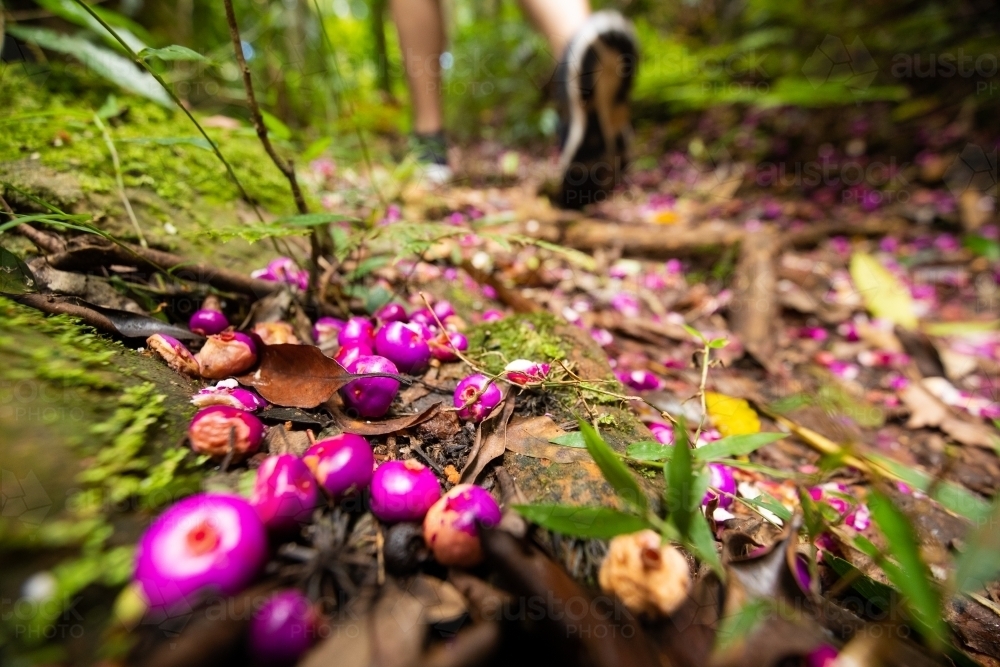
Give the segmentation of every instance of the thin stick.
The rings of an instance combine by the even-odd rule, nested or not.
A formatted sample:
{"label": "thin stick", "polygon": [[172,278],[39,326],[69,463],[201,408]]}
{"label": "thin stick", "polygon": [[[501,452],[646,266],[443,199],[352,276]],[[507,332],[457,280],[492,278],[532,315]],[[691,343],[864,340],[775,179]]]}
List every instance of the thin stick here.
{"label": "thin stick", "polygon": [[300,214],[308,213],[308,209],[297,180],[294,168],[294,164],[290,159],[286,162],[276,151],[272,144],[258,104],[256,98],[253,86],[251,73],[246,61],[243,51],[242,42],[233,7],[232,0],[224,0],[227,21],[237,63],[240,69],[247,98],[247,105],[258,137],[271,160],[289,182],[295,204]]}
{"label": "thin stick", "polygon": [[115,173],[116,182],[123,205],[137,235],[141,247],[148,248],[148,244],[126,194],[119,157],[112,138],[107,128],[101,120],[99,116],[95,113],[93,117],[95,123],[102,133],[103,137],[111,155]]}
{"label": "thin stick", "polygon": [[264,222],[263,215],[236,175],[231,165],[221,152],[216,143],[208,135],[205,130],[162,77],[148,66],[144,59],[133,50],[115,31],[112,27],[93,11],[91,7],[82,0],[73,0],[106,29],[132,58],[135,62],[153,77],[167,93],[175,104],[180,108],[199,131],[202,136],[209,144],[215,154],[224,165],[230,177],[239,190],[243,199],[249,203],[260,222]]}

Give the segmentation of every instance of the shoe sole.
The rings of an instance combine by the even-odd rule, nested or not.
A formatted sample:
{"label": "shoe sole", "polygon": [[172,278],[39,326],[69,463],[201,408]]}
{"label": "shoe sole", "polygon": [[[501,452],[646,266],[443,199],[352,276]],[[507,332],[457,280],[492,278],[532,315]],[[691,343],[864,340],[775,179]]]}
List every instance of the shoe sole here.
{"label": "shoe sole", "polygon": [[568,47],[564,61],[565,91],[568,120],[560,161],[561,184],[558,204],[568,208],[578,208],[603,200],[619,181],[627,163],[627,152],[631,137],[631,131],[628,101],[635,75],[638,56],[637,40],[629,22],[616,12],[603,11],[593,14]]}

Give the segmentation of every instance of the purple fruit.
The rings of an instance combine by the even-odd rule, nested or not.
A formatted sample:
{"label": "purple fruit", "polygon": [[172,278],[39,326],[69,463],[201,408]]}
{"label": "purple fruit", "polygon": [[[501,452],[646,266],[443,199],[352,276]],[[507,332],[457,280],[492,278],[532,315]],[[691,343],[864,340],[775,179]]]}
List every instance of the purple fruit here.
{"label": "purple fruit", "polygon": [[212,405],[225,405],[246,411],[253,412],[267,407],[269,404],[254,391],[240,387],[235,379],[221,380],[217,385],[205,388],[193,396],[191,402],[196,406],[200,408],[208,407]]}
{"label": "purple fruit", "polygon": [[148,348],[162,358],[169,367],[178,372],[197,378],[200,374],[200,366],[194,355],[179,341],[173,337],[162,334],[154,334],[146,340]]}
{"label": "purple fruit", "polygon": [[294,530],[309,520],[312,511],[318,503],[319,497],[317,485],[311,471],[303,461],[293,454],[281,454],[266,458],[258,469],[251,503],[267,529],[281,533],[286,533]]}
{"label": "purple fruit", "polygon": [[419,374],[427,369],[431,354],[429,346],[416,327],[396,321],[388,323],[381,327],[376,335],[375,348],[377,353],[393,362],[401,372],[412,374]]}
{"label": "purple fruit", "polygon": [[501,391],[483,374],[473,374],[462,380],[458,385],[454,393],[453,405],[457,408],[459,417],[479,422],[486,418],[501,401],[503,397]]}
{"label": "purple fruit", "polygon": [[[365,377],[354,380],[343,387],[340,391],[346,405],[356,411],[359,416],[366,418],[379,418],[387,412],[399,390],[400,383],[396,379],[385,377]],[[361,356],[346,369],[351,373],[357,374],[376,373],[385,373],[398,374],[398,369],[391,361],[381,356],[372,355],[370,356]]]}
{"label": "purple fruit", "polygon": [[384,323],[393,322],[406,322],[408,318],[407,312],[402,305],[395,303],[389,303],[380,308],[375,314],[375,318],[379,321]]}
{"label": "purple fruit", "polygon": [[836,648],[830,645],[824,644],[815,649],[806,656],[806,663],[808,667],[832,667],[835,663],[839,654]]}
{"label": "purple fruit", "polygon": [[264,430],[263,424],[253,414],[230,406],[216,405],[201,409],[193,418],[188,429],[188,437],[192,448],[196,453],[208,455],[217,460],[222,460],[233,449],[233,462],[238,462],[257,451],[261,442]]}
{"label": "purple fruit", "polygon": [[371,510],[376,517],[385,523],[394,523],[406,521],[421,521],[429,509],[441,496],[440,485],[433,471],[413,459],[403,461],[388,461],[382,464],[375,470],[371,483]]}
{"label": "purple fruit", "polygon": [[432,308],[433,313],[437,316],[437,318],[443,322],[448,318],[454,316],[456,313],[454,308],[450,302],[442,300],[435,303]]}
{"label": "purple fruit", "polygon": [[318,346],[323,346],[333,341],[337,341],[339,334],[346,324],[343,320],[330,317],[321,317],[316,322],[313,329],[313,336]]}
{"label": "purple fruit", "polygon": [[441,361],[454,361],[458,359],[458,353],[465,352],[468,348],[468,341],[465,335],[458,332],[442,332],[428,341],[432,356]]}
{"label": "purple fruit", "polygon": [[317,634],[318,617],[307,597],[297,590],[287,590],[278,592],[269,597],[251,619],[248,635],[251,655],[255,664],[274,666],[295,664],[316,640]]}
{"label": "purple fruit", "polygon": [[332,497],[336,499],[365,488],[371,482],[374,468],[374,456],[370,444],[362,436],[344,433],[315,443],[305,453],[303,459],[322,488]]}
{"label": "purple fruit", "polygon": [[642,391],[655,390],[660,388],[662,384],[660,380],[652,373],[646,370],[635,370],[631,371],[615,371],[616,378],[623,384],[633,389]]}
{"label": "purple fruit", "polygon": [[349,345],[341,347],[333,357],[340,365],[346,369],[350,366],[362,356],[370,356],[375,353],[370,347],[363,345]]}
{"label": "purple fruit", "polygon": [[497,526],[501,519],[501,511],[493,497],[483,488],[468,484],[461,484],[454,487],[438,500],[427,512],[423,525],[425,541],[440,564],[447,566],[472,567],[481,562],[483,557],[479,536],[479,523],[489,527]]}
{"label": "purple fruit", "polygon": [[550,371],[550,364],[534,362],[529,360],[519,359],[508,363],[504,370],[504,378],[510,383],[521,386],[525,386],[541,383],[548,375]]}
{"label": "purple fruit", "polygon": [[669,424],[661,422],[652,422],[647,424],[647,427],[652,433],[657,442],[667,445],[672,445],[674,436],[673,431],[673,427]]}
{"label": "purple fruit", "polygon": [[262,568],[267,556],[267,538],[264,526],[247,500],[235,496],[216,494],[198,494],[178,502],[157,518],[141,538],[137,547],[135,577],[148,606],[162,609],[184,609],[197,603],[199,594],[235,595],[245,588]]}
{"label": "purple fruit", "polygon": [[199,364],[202,377],[209,379],[221,379],[240,374],[252,367],[257,362],[257,346],[251,337],[245,334],[237,332],[225,332],[220,334],[209,336],[204,346],[195,356]]}
{"label": "purple fruit", "polygon": [[229,323],[225,315],[218,311],[203,308],[194,312],[190,318],[188,325],[190,330],[195,333],[203,335],[214,335],[220,333],[229,327]]}
{"label": "purple fruit", "polygon": [[[736,492],[736,483],[733,474],[732,469],[724,465],[715,463],[708,463],[710,479],[710,489],[703,498],[702,504],[707,505],[713,498],[718,498],[718,508],[726,509],[732,506]],[[718,493],[714,490],[716,490],[722,493]]]}
{"label": "purple fruit", "polygon": [[429,309],[423,308],[411,313],[409,321],[411,323],[421,324],[432,330],[436,330],[439,328],[433,312]]}
{"label": "purple fruit", "polygon": [[483,312],[480,319],[484,322],[494,322],[502,320],[505,316],[503,312],[495,309],[491,309]]}
{"label": "purple fruit", "polygon": [[375,343],[374,327],[368,318],[356,317],[352,317],[345,324],[338,336],[338,342],[343,346],[364,346],[369,348],[373,348]]}

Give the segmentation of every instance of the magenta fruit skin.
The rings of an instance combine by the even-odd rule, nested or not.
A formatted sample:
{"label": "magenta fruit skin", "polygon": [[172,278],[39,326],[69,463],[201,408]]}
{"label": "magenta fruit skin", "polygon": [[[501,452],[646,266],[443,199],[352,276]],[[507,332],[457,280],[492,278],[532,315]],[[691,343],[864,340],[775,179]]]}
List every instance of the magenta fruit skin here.
{"label": "magenta fruit skin", "polygon": [[229,453],[231,441],[234,452],[233,461],[237,462],[257,451],[263,438],[264,427],[261,421],[252,414],[240,409],[222,405],[214,405],[201,410],[193,417],[188,429],[188,438],[195,453],[206,454],[218,460],[223,458]]}
{"label": "magenta fruit skin", "polygon": [[370,356],[374,354],[374,350],[368,346],[362,345],[347,345],[341,347],[333,357],[340,365],[346,369],[349,367],[362,356]]}
{"label": "magenta fruit skin", "polygon": [[441,496],[440,485],[433,471],[413,459],[405,461],[388,461],[382,464],[375,470],[371,483],[371,511],[377,518],[386,523],[394,523],[406,521],[421,521],[429,509]]}
{"label": "magenta fruit skin", "polygon": [[501,311],[495,309],[491,309],[483,312],[480,319],[484,322],[495,322],[501,320],[505,317],[505,314]]}
{"label": "magenta fruit skin", "polygon": [[807,667],[832,667],[839,654],[838,650],[830,645],[825,644],[818,647],[808,654],[806,658]]}
{"label": "magenta fruit skin", "polygon": [[198,361],[185,345],[173,337],[162,334],[155,334],[147,338],[146,342],[149,349],[159,355],[170,368],[178,372],[195,377],[200,376],[200,367]]}
{"label": "magenta fruit skin", "polygon": [[433,313],[430,309],[422,308],[411,313],[409,321],[411,323],[421,324],[434,331],[439,328]]}
{"label": "magenta fruit skin", "polygon": [[367,487],[371,482],[374,470],[374,457],[372,448],[366,439],[358,435],[344,433],[315,443],[305,452],[303,460],[325,492],[335,500]]}
{"label": "magenta fruit skin", "polygon": [[509,362],[504,370],[504,378],[509,382],[521,386],[525,386],[542,382],[548,375],[551,368],[550,364],[534,362],[523,359],[520,359]]}
{"label": "magenta fruit skin", "polygon": [[[235,385],[236,380],[224,380],[216,386],[203,389],[193,396],[191,402],[199,408],[208,407],[214,405],[224,405],[246,411],[253,412],[267,407],[269,404],[255,392]],[[231,383],[235,386],[223,386],[227,383]]]}
{"label": "magenta fruit skin", "polygon": [[[502,400],[502,394],[498,387],[483,374],[473,374],[462,380],[458,385],[454,393],[453,402],[454,407],[459,408],[458,413],[460,418],[479,422],[486,418]],[[483,387],[487,387],[480,396],[471,403],[466,405]]]}
{"label": "magenta fruit skin", "polygon": [[319,345],[332,341],[337,340],[340,332],[345,327],[346,322],[337,318],[327,317],[321,317],[316,322],[313,328],[313,335],[315,342]]}
{"label": "magenta fruit skin", "polygon": [[294,454],[281,454],[269,457],[258,467],[251,503],[266,528],[277,533],[287,533],[293,531],[308,521],[319,500],[317,484],[309,467]]}
{"label": "magenta fruit skin", "polygon": [[457,332],[443,332],[429,340],[429,344],[432,356],[436,359],[447,362],[459,359],[457,352],[465,352],[468,348],[468,342],[467,338],[464,334]]}
{"label": "magenta fruit skin", "polygon": [[203,335],[214,335],[220,333],[229,327],[229,323],[225,315],[218,311],[206,309],[201,309],[194,312],[190,318],[188,325],[190,330],[195,333]]}
{"label": "magenta fruit skin", "polygon": [[254,664],[269,666],[289,666],[295,664],[312,645],[316,637],[317,616],[308,598],[297,590],[284,590],[276,593],[269,597],[251,619],[248,636],[250,649]]}
{"label": "magenta fruit skin", "polygon": [[421,336],[416,327],[400,322],[389,322],[380,328],[376,336],[375,349],[377,353],[393,362],[401,372],[411,374],[419,374],[427,369],[431,355],[429,345]]}
{"label": "magenta fruit skin", "polygon": [[184,608],[195,605],[200,592],[234,596],[245,588],[263,567],[268,551],[266,531],[255,511],[247,501],[236,496],[219,494],[197,494],[174,504],[155,520],[137,543],[135,578],[149,607],[159,609]]}
{"label": "magenta fruit skin", "polygon": [[432,308],[433,313],[437,316],[437,318],[443,322],[450,317],[456,315],[456,312],[451,303],[445,300],[442,300],[435,303]]}
{"label": "magenta fruit skin", "polygon": [[[706,494],[703,499],[702,504],[706,505],[714,498],[718,498],[718,508],[727,509],[732,506],[736,492],[736,483],[731,468],[721,464],[713,463],[708,464],[710,477],[710,481],[709,485],[711,488]],[[718,489],[721,493],[717,493],[711,489]]]}
{"label": "magenta fruit skin", "polygon": [[485,489],[471,484],[461,484],[452,488],[431,507],[425,516],[423,525],[425,541],[440,564],[447,566],[472,567],[482,561],[483,556],[479,536],[479,524],[489,527],[495,527],[501,520],[501,512],[497,503]]}
{"label": "magenta fruit skin", "polygon": [[647,428],[650,430],[657,442],[667,445],[673,444],[673,428],[668,424],[661,422],[652,422],[646,424]]}
{"label": "magenta fruit skin", "polygon": [[409,317],[405,309],[402,305],[395,303],[389,303],[377,310],[374,317],[382,323],[395,322],[407,322]]}
{"label": "magenta fruit skin", "polygon": [[[385,377],[365,377],[351,381],[340,390],[346,406],[352,408],[363,418],[377,418],[385,415],[397,395],[400,385],[399,381]],[[389,359],[376,355],[358,357],[347,369],[352,374],[379,373],[398,374],[398,369]]]}
{"label": "magenta fruit skin", "polygon": [[362,345],[369,348],[374,348],[375,342],[375,336],[373,324],[366,318],[358,317],[353,317],[348,320],[343,328],[338,335],[338,342],[343,346],[358,345]]}
{"label": "magenta fruit skin", "polygon": [[198,361],[202,377],[209,379],[222,379],[239,374],[251,368],[257,362],[257,345],[251,337],[239,332],[222,332],[224,333],[209,336],[205,344],[195,357]]}

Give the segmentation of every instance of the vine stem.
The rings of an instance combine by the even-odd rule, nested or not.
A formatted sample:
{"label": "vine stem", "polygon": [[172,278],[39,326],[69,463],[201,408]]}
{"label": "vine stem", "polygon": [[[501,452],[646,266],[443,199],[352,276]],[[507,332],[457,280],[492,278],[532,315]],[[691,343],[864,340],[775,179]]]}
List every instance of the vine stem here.
{"label": "vine stem", "polygon": [[264,222],[263,216],[257,205],[252,199],[217,145],[208,135],[206,131],[163,78],[148,65],[143,57],[135,52],[117,33],[114,29],[82,0],[73,0],[110,33],[119,44],[134,61],[154,78],[167,93],[170,98],[184,113],[196,127],[202,136],[208,143],[216,156],[224,165],[230,178],[238,188],[243,199],[249,203],[259,221]]}
{"label": "vine stem", "polygon": [[101,132],[111,155],[114,169],[116,182],[122,202],[124,206],[126,213],[137,235],[141,247],[148,248],[148,244],[134,212],[125,190],[124,181],[122,175],[120,160],[112,136],[98,114],[95,113],[93,117],[95,124]]}

